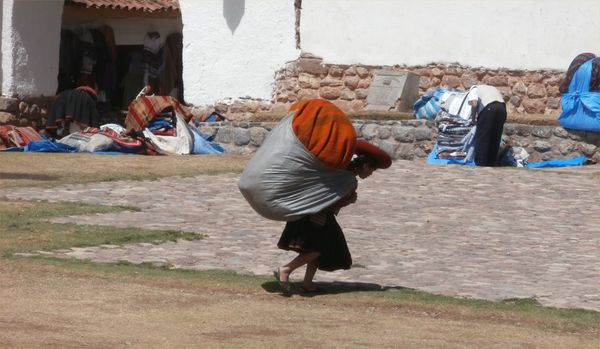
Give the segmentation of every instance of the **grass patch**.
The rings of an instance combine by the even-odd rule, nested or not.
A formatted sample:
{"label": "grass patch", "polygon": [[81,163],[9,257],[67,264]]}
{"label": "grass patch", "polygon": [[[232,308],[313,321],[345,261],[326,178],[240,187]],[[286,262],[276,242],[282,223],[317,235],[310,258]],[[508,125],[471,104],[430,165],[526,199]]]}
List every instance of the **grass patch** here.
{"label": "grass patch", "polygon": [[57,224],[46,222],[51,217],[119,212],[125,210],[138,210],[134,208],[111,206],[90,205],[78,203],[59,203],[16,201],[0,202],[0,219],[3,223],[0,227],[0,256],[8,257],[17,252],[33,252],[41,250],[46,251],[75,247],[95,246],[105,244],[119,245],[129,243],[148,242],[152,243],[163,241],[181,239],[197,239],[202,238],[202,234],[165,230],[145,230],[137,228],[121,228],[106,226],[67,224]]}
{"label": "grass patch", "polygon": [[202,155],[180,156],[104,155],[80,153],[69,154],[0,152],[0,188],[34,186],[50,187],[63,184],[69,184],[126,180],[152,180],[165,177],[174,176],[188,177],[200,175],[210,175],[224,173],[242,173],[248,158],[236,155]]}

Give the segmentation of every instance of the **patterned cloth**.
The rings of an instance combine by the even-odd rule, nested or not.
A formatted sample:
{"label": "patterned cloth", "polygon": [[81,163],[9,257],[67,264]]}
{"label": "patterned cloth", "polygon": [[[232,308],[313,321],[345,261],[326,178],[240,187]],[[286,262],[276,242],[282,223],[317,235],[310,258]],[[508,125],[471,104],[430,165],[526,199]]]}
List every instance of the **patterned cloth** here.
{"label": "patterned cloth", "polygon": [[304,145],[307,149],[327,166],[332,168],[343,169],[347,168],[354,153],[356,142],[356,132],[350,120],[343,111],[330,102],[323,100],[315,99],[299,101],[290,107],[289,111],[295,113],[292,125],[293,130],[297,137]]}
{"label": "patterned cloth", "polygon": [[193,116],[189,110],[185,107],[175,98],[168,96],[143,96],[131,102],[125,120],[125,126],[128,131],[134,130],[139,131],[143,130],[150,121],[152,120],[164,110],[170,107],[177,113],[182,115],[186,122],[189,122]]}
{"label": "patterned cloth", "polygon": [[561,84],[559,88],[561,93],[569,93],[569,87],[572,81],[574,75],[581,65],[588,61],[593,59],[591,76],[590,85],[590,90],[600,90],[600,57],[596,57],[596,55],[592,53],[582,53],[575,57],[571,63],[567,71],[565,78]]}

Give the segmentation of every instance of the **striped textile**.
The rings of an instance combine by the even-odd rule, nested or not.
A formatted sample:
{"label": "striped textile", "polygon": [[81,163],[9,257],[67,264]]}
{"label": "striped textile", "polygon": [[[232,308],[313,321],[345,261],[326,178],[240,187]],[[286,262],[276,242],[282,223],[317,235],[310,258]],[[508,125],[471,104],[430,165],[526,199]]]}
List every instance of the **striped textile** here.
{"label": "striped textile", "polygon": [[289,112],[295,112],[292,124],[292,129],[297,137],[307,149],[327,166],[333,168],[343,169],[347,168],[354,153],[356,142],[356,132],[350,120],[345,113],[332,103],[324,100],[316,99],[300,101],[291,106]]}
{"label": "striped textile", "polygon": [[429,91],[423,96],[416,101],[413,106],[413,113],[417,119],[434,119],[441,110],[441,103],[440,101],[442,96],[447,90],[443,88],[438,88]]}
{"label": "striped textile", "polygon": [[189,122],[193,116],[190,111],[174,98],[169,96],[143,96],[130,103],[124,123],[125,123],[125,128],[129,131],[133,130],[140,131],[144,129],[146,125],[165,109],[169,107],[172,107],[174,111],[181,114],[184,118],[186,122]]}

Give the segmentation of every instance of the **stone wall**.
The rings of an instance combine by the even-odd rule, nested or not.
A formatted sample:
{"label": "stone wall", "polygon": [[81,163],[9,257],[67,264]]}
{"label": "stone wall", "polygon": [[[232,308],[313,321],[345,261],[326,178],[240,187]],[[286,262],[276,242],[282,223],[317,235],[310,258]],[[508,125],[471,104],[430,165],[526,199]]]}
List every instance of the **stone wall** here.
{"label": "stone wall", "polygon": [[[507,144],[524,147],[530,155],[530,162],[552,159],[569,158],[584,154],[600,163],[600,133],[576,131],[569,131],[557,126],[539,126],[515,124],[505,124],[503,139]],[[386,121],[366,121],[354,121],[354,126],[359,137],[378,145],[395,159],[404,159],[409,160],[425,158],[432,149],[436,141],[437,135],[437,129],[432,121],[418,120]],[[252,154],[262,143],[264,139],[275,123],[232,122],[222,123],[202,123],[198,125],[199,131],[212,137],[229,152],[237,154]]]}
{"label": "stone wall", "polygon": [[272,101],[257,100],[249,98],[227,101],[211,106],[203,106],[198,109],[199,114],[207,113],[214,109],[234,120],[246,119],[257,111],[286,111],[291,104],[301,99],[314,98],[321,98],[331,101],[347,112],[361,112],[365,106],[368,89],[372,81],[374,70],[384,69],[413,72],[420,75],[420,95],[424,94],[428,89],[443,86],[463,89],[467,89],[475,84],[487,84],[495,86],[501,91],[507,104],[507,113],[512,114],[544,114],[553,119],[560,114],[560,97],[559,86],[565,71],[553,70],[541,70],[537,71],[502,69],[473,68],[456,64],[431,64],[419,66],[379,66],[327,64],[320,58],[305,53],[298,59],[288,63],[276,75]]}
{"label": "stone wall", "polygon": [[21,126],[31,126],[39,130],[45,126],[47,114],[54,97],[43,97],[22,99],[5,97],[0,97],[0,125],[5,124],[9,124]]}

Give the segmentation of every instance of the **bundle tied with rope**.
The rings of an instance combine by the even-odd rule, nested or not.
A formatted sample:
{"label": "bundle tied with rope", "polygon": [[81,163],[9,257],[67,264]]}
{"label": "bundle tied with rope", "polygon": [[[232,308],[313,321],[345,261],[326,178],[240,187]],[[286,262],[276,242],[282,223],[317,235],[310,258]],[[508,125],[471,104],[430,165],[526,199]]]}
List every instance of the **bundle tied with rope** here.
{"label": "bundle tied with rope", "polygon": [[308,215],[317,213],[335,203],[356,188],[357,182],[353,173],[347,169],[355,150],[356,142],[356,133],[350,120],[343,111],[328,101],[315,99],[301,101],[293,105],[286,116],[273,128],[246,167],[238,183],[240,191],[255,211],[266,218],[279,221],[294,221]]}

